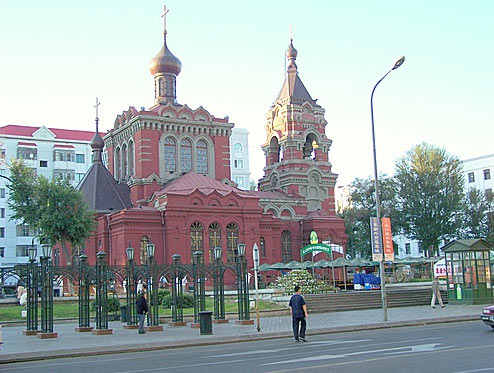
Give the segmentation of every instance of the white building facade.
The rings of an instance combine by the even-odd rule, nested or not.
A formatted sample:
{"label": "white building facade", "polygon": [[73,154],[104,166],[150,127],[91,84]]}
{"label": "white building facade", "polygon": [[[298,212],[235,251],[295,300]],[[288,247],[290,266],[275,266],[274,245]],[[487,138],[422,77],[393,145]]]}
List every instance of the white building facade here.
{"label": "white building facade", "polygon": [[33,244],[38,246],[38,258],[41,253],[41,249],[29,227],[10,220],[11,212],[8,207],[8,201],[9,191],[7,187],[8,179],[4,178],[10,176],[9,166],[11,159],[22,159],[26,165],[34,170],[36,175],[42,175],[50,179],[56,178],[68,180],[75,186],[83,177],[93,162],[90,142],[95,132],[49,128],[13,125],[0,127],[0,175],[5,177],[0,177],[0,267],[10,267],[20,263],[28,263],[28,248]]}
{"label": "white building facade", "polygon": [[462,161],[463,165],[463,171],[465,178],[465,185],[466,191],[474,188],[486,193],[492,193],[494,186],[494,154],[490,154],[469,159]]}
{"label": "white building facade", "polygon": [[250,176],[248,142],[248,133],[247,129],[233,127],[230,139],[230,156],[231,180],[237,184],[239,189],[248,190],[250,189]]}

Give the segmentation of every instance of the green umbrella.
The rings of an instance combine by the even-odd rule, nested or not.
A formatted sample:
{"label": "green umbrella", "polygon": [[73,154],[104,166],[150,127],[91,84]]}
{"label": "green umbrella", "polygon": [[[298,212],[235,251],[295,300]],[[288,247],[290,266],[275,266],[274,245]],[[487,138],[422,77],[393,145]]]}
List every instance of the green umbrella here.
{"label": "green umbrella", "polygon": [[301,263],[296,261],[292,261],[288,263],[287,263],[285,267],[287,269],[300,269],[304,268],[304,264]]}

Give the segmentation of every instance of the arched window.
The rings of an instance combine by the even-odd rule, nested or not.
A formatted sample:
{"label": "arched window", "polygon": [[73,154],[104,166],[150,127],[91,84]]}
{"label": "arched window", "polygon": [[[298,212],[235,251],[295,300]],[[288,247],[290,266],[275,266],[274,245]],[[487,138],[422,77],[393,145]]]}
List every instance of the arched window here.
{"label": "arched window", "polygon": [[147,262],[147,246],[149,242],[149,241],[148,237],[144,236],[142,236],[140,240],[140,250],[139,254],[141,264],[146,264]]}
{"label": "arched window", "polygon": [[237,250],[239,234],[239,230],[237,225],[233,223],[231,223],[226,226],[227,242],[227,261],[230,262],[234,262],[237,255]]}
{"label": "arched window", "polygon": [[128,161],[127,146],[125,143],[122,147],[122,178],[123,180],[127,180],[128,174]]}
{"label": "arched window", "polygon": [[187,139],[183,139],[181,142],[180,153],[180,162],[181,172],[188,172],[192,170],[192,145],[191,141]]}
{"label": "arched window", "polygon": [[282,232],[281,240],[282,262],[284,263],[288,263],[293,260],[292,259],[291,238],[291,232],[287,230],[286,230]]}
{"label": "arched window", "polygon": [[242,144],[240,143],[235,143],[234,146],[234,152],[242,152]]}
{"label": "arched window", "polygon": [[134,157],[134,144],[131,140],[131,142],[129,142],[128,156],[128,160],[129,168],[128,166],[129,171],[128,176],[133,176],[135,172],[134,164],[135,166]]}
{"label": "arched window", "polygon": [[165,167],[165,171],[173,172],[176,171],[176,143],[174,139],[170,137],[169,137],[165,139],[164,144],[164,153]]}
{"label": "arched window", "polygon": [[214,222],[216,223],[211,223],[209,227],[209,262],[212,263],[214,262],[214,248],[216,247],[220,247],[221,245],[221,228],[218,223]]}
{"label": "arched window", "polygon": [[121,159],[120,148],[117,148],[115,152],[115,180],[120,181],[121,177]]}
{"label": "arched window", "polygon": [[266,256],[265,238],[261,236],[260,238],[260,242],[259,253],[261,258],[265,258]]}
{"label": "arched window", "polygon": [[165,81],[162,77],[160,80],[159,78],[159,96],[161,97],[165,95]]}
{"label": "arched window", "polygon": [[203,227],[201,223],[197,222],[194,222],[190,227],[191,249],[191,254],[192,256],[195,251],[199,251],[203,252],[204,245],[203,244]]}
{"label": "arched window", "polygon": [[196,172],[202,174],[207,174],[208,172],[208,154],[207,145],[205,141],[204,140],[200,140],[197,144],[196,153],[197,153],[196,164]]}

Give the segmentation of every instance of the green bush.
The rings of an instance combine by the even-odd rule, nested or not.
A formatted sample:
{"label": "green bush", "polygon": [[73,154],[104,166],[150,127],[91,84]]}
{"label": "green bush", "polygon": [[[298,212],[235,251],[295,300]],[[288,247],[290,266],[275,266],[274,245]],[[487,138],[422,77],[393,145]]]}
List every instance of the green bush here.
{"label": "green bush", "polygon": [[320,287],[309,272],[305,270],[292,270],[289,274],[281,276],[276,279],[274,283],[270,284],[270,288],[275,288],[284,289],[284,294],[292,294],[294,290],[295,285],[299,285],[301,289],[303,294],[309,294],[320,293],[321,291]]}
{"label": "green bush", "polygon": [[[109,297],[107,303],[108,313],[116,312],[120,311],[120,300],[116,297]],[[90,307],[91,311],[95,311],[96,309],[96,300],[93,300],[91,303]]]}
{"label": "green bush", "polygon": [[163,304],[164,297],[170,294],[170,290],[166,289],[159,289],[158,292],[158,304]]}
{"label": "green bush", "polygon": [[[178,307],[181,308],[190,308],[194,306],[194,298],[192,295],[188,294],[183,294],[183,296],[179,297],[178,298]],[[172,296],[173,295],[169,294],[165,296],[164,296],[162,304],[164,308],[170,308],[172,303]]]}

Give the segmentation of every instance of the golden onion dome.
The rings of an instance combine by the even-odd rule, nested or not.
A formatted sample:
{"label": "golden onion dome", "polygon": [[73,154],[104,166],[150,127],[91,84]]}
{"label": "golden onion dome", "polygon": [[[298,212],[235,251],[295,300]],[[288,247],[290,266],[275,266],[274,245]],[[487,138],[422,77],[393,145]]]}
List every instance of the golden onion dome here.
{"label": "golden onion dome", "polygon": [[153,76],[157,74],[172,74],[176,76],[180,73],[181,69],[181,61],[171,53],[166,44],[166,38],[163,46],[157,55],[151,60],[150,65],[150,71]]}
{"label": "golden onion dome", "polygon": [[297,51],[293,46],[293,39],[292,41],[291,39],[290,44],[286,52],[286,56],[288,59],[295,58],[296,58],[298,53]]}

